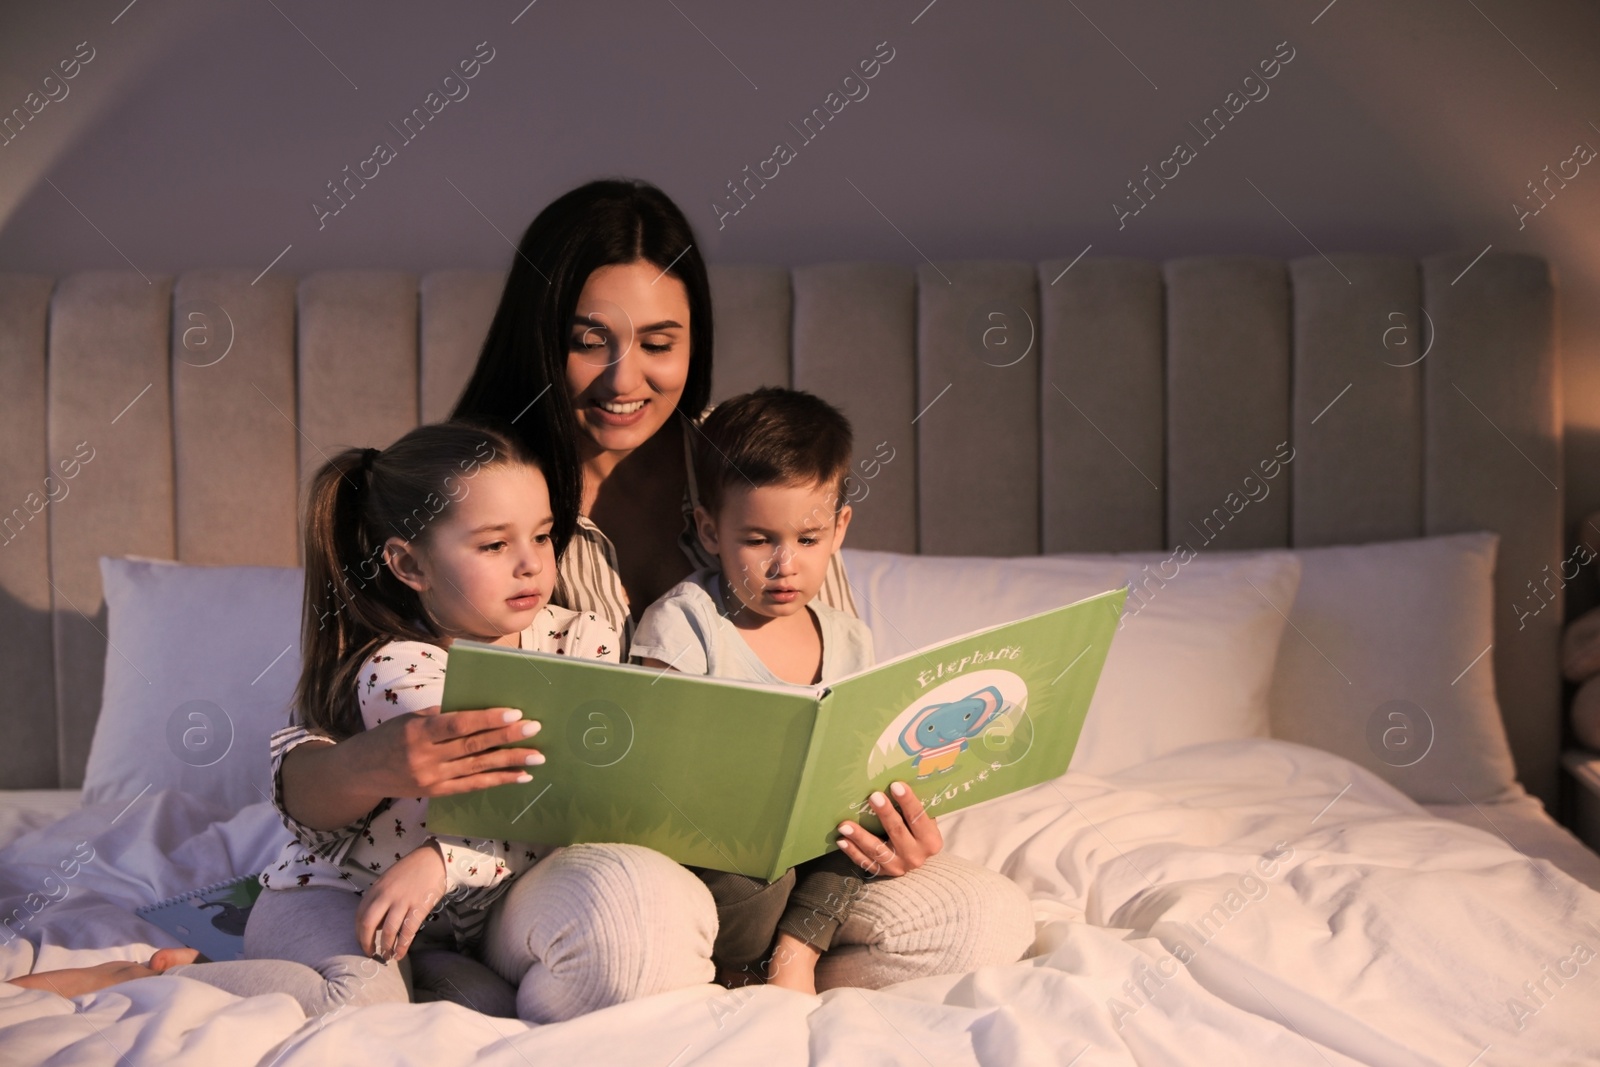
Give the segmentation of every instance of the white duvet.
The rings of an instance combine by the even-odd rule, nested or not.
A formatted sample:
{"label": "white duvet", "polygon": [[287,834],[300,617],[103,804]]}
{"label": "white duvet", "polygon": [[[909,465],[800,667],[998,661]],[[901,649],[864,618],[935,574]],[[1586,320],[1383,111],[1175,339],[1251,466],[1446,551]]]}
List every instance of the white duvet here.
{"label": "white duvet", "polygon": [[[1029,958],[1011,965],[911,982],[877,991],[835,990],[814,999],[772,987],[734,993],[711,985],[625,1004],[570,1022],[538,1028],[444,1004],[379,1006],[309,1023],[286,995],[242,999],[178,977],[138,980],[73,1001],[0,983],[0,1063],[254,1064],[411,1063],[440,1067],[456,1064],[639,1063],[675,1067],[699,1063],[1105,1064],[1600,1064],[1600,897],[1544,861],[1529,860],[1492,835],[1432,817],[1380,780],[1330,754],[1274,741],[1241,741],[1198,746],[1105,779],[1074,775],[941,820],[948,849],[1006,872],[1033,896],[1040,934]],[[0,975],[146,956],[170,939],[132,914],[133,906],[261,867],[284,833],[265,803],[221,823],[192,796],[151,792],[131,804],[85,809],[0,851],[0,914],[25,913],[19,937],[0,932]]]}

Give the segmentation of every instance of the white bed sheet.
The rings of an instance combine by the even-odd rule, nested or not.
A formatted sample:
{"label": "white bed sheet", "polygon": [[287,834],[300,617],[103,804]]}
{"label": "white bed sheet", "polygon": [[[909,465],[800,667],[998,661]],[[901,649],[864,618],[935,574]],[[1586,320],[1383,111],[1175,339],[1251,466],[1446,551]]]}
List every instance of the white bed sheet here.
{"label": "white bed sheet", "polygon": [[[1121,1064],[1480,1064],[1596,1062],[1600,1054],[1592,1007],[1600,980],[1600,896],[1544,860],[1526,858],[1490,833],[1432,816],[1381,781],[1336,756],[1262,739],[1197,746],[1105,779],[1074,775],[940,820],[950,849],[1008,873],[1032,895],[1040,932],[1030,958],[1010,965],[910,982],[879,991],[835,990],[815,999],[773,988],[734,992],[708,985],[618,1006],[571,1022],[538,1028],[445,1004],[376,1006],[308,1023],[286,995],[239,999],[188,979],[142,979],[72,1001],[0,983],[0,1049],[6,1062],[319,1064],[332,1062],[455,1063],[692,1063]],[[0,851],[0,906],[8,913],[55,878],[60,899],[46,904],[0,952],[0,974],[146,956],[169,939],[131,914],[132,906],[261,866],[284,834],[264,803],[223,822],[191,796],[161,792],[127,807],[89,807]],[[88,847],[95,857],[62,883],[59,864]],[[1276,847],[1283,858],[1262,878],[1258,863]]]}
{"label": "white bed sheet", "polygon": [[1475,827],[1500,837],[1512,847],[1531,857],[1547,859],[1576,879],[1593,889],[1600,890],[1600,857],[1569,830],[1552,819],[1539,799],[1527,793],[1519,785],[1514,795],[1493,803],[1430,804],[1424,806],[1430,813]]}
{"label": "white bed sheet", "polygon": [[70,789],[50,789],[46,790],[0,790],[0,849],[27,833],[52,824],[82,806],[82,790]]}

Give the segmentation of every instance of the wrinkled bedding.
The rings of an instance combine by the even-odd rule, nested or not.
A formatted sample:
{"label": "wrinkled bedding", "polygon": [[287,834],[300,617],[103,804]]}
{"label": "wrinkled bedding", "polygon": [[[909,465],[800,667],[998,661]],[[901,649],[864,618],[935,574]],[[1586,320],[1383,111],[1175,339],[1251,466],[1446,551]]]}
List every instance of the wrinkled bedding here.
{"label": "wrinkled bedding", "polygon": [[[73,1001],[0,983],[0,1062],[13,1063],[307,1064],[377,1062],[428,1064],[695,1063],[1130,1064],[1448,1065],[1600,1062],[1600,1028],[1594,1021],[1600,971],[1600,896],[1545,861],[1527,858],[1493,834],[1433,816],[1375,777],[1330,754],[1281,742],[1254,739],[1196,746],[1104,779],[1075,774],[939,820],[949,849],[1007,873],[1033,897],[1039,937],[1026,959],[1009,965],[909,982],[878,991],[834,990],[814,999],[773,987],[734,992],[708,985],[617,1006],[571,1022],[537,1027],[444,1004],[372,1006],[309,1022],[286,995],[241,999],[185,978],[138,979]],[[0,975],[148,956],[171,939],[131,913],[135,906],[261,867],[285,835],[266,803],[230,816],[180,792],[151,792],[130,804],[87,807],[0,850]]]}

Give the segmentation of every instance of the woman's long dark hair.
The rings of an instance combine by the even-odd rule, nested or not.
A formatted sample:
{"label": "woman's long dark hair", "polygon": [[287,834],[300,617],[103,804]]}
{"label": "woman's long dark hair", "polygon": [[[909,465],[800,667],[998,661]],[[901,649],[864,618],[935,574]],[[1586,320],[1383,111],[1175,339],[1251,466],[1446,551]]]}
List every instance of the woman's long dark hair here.
{"label": "woman's long dark hair", "polygon": [[454,418],[490,416],[508,423],[535,454],[549,458],[544,467],[554,511],[578,513],[582,490],[578,424],[566,384],[569,338],[578,298],[591,273],[601,267],[644,260],[679,278],[687,291],[690,319],[690,364],[685,388],[676,411],[697,419],[710,400],[713,342],[711,294],[704,262],[687,218],[661,190],[644,181],[615,179],[590,182],[563,195],[539,213],[522,237],[476,367],[453,411]]}
{"label": "woman's long dark hair", "polygon": [[[294,702],[302,725],[342,740],[364,729],[357,699],[357,680],[368,656],[385,641],[440,637],[416,591],[398,580],[384,563],[383,545],[394,535],[411,542],[425,542],[451,505],[472,491],[472,478],[483,470],[515,463],[549,471],[519,438],[487,423],[462,421],[417,427],[386,449],[349,449],[321,467],[310,487],[305,526],[305,591],[301,640],[302,668]],[[552,540],[565,545],[576,524],[576,508],[563,509],[552,500]]]}

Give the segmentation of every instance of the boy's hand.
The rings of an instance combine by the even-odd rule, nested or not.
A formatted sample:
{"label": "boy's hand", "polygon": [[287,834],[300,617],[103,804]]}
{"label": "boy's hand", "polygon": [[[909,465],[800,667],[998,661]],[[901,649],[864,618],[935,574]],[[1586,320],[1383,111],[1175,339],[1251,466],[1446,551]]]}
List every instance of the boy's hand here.
{"label": "boy's hand", "polygon": [[942,849],[942,835],[932,815],[927,813],[919,799],[904,782],[891,783],[890,792],[894,797],[893,805],[883,793],[874,793],[869,800],[890,840],[887,844],[851,819],[840,824],[838,844],[843,852],[870,874],[895,877],[916,869]]}
{"label": "boy's hand", "polygon": [[444,859],[431,842],[408,854],[383,873],[364,894],[356,916],[356,935],[363,952],[386,961],[404,958],[418,929],[447,889]]}

